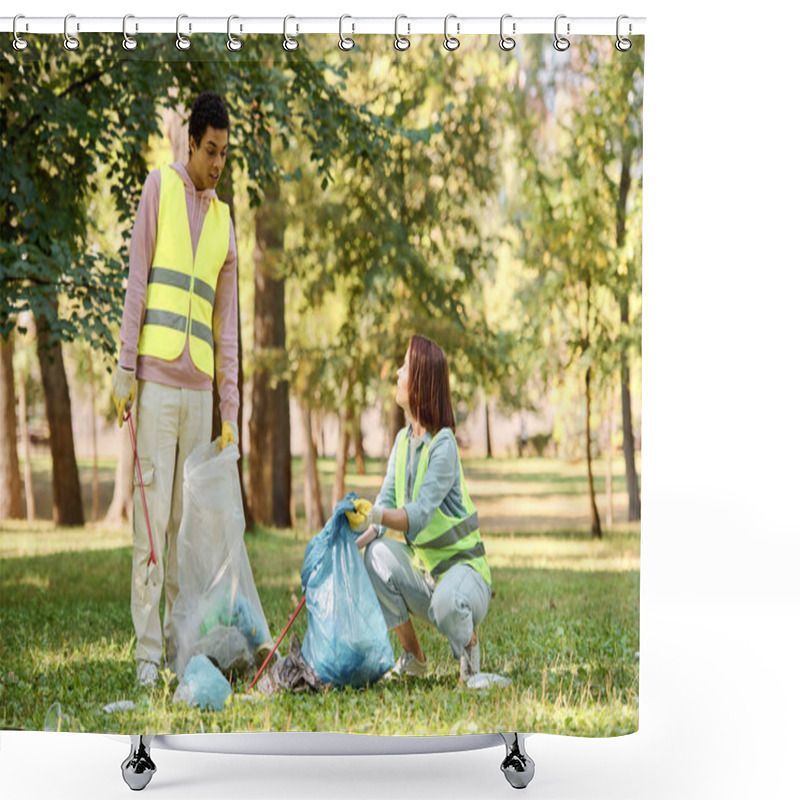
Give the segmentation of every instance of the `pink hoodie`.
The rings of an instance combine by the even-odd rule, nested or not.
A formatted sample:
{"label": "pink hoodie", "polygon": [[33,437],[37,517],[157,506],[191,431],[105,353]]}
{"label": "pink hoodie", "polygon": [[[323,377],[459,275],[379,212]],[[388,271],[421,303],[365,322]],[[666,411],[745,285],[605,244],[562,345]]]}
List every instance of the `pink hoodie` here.
{"label": "pink hoodie", "polygon": [[[119,362],[122,367],[136,371],[137,378],[179,388],[212,391],[211,379],[194,366],[189,352],[188,337],[182,355],[173,361],[138,355],[138,343],[145,313],[148,278],[154,255],[158,222],[161,176],[160,170],[153,170],[148,176],[144,184],[130,243],[129,258],[129,273],[120,333],[121,343]],[[215,347],[215,366],[220,398],[220,412],[222,420],[237,421],[239,402],[237,378],[238,368],[238,333],[237,258],[233,224],[231,220],[229,249],[217,282],[212,324]],[[210,200],[217,196],[214,189],[198,191],[194,186],[183,163],[170,164],[183,179],[186,192],[186,202],[193,249],[195,254]]]}

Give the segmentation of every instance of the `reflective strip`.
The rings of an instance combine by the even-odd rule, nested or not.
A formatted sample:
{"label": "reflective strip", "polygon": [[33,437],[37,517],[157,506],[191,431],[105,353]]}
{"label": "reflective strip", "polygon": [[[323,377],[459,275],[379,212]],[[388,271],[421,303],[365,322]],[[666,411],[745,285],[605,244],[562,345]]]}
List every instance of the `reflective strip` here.
{"label": "reflective strip", "polygon": [[147,284],[156,283],[176,287],[188,291],[191,284],[191,277],[183,272],[161,267],[153,267],[150,271]]}
{"label": "reflective strip", "polygon": [[191,330],[191,334],[205,342],[213,348],[214,344],[213,336],[211,328],[201,323],[196,320],[192,320]]}
{"label": "reflective strip", "polygon": [[485,556],[486,554],[484,546],[482,542],[478,542],[474,547],[469,550],[459,552],[450,558],[441,562],[431,570],[431,575],[435,578],[442,574],[458,563],[466,561],[471,561]]}
{"label": "reflective strip", "polygon": [[182,332],[186,332],[187,318],[184,316],[176,313],[160,310],[155,310],[151,309],[146,311],[144,321],[144,325],[152,325],[164,327],[176,330]]}
{"label": "reflective strip", "polygon": [[215,292],[214,288],[207,283],[198,278],[195,278],[193,292],[213,306],[214,302]]}
{"label": "reflective strip", "polygon": [[478,516],[477,511],[462,520],[439,536],[431,540],[423,542],[416,541],[416,537],[412,541],[417,548],[424,549],[443,549],[455,545],[460,541],[478,529]]}

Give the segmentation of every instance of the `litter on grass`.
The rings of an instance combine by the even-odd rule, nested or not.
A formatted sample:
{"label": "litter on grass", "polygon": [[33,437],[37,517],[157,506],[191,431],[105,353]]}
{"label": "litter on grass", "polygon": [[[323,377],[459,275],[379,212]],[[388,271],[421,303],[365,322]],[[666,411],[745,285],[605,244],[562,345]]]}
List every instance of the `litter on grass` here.
{"label": "litter on grass", "polygon": [[511,685],[511,680],[503,676],[492,673],[479,672],[469,678],[466,685],[470,689],[485,689],[495,685],[501,688],[505,688]]}
{"label": "litter on grass", "polygon": [[103,711],[108,714],[127,711],[136,709],[135,702],[128,700],[122,700],[110,703],[103,707]]}
{"label": "litter on grass", "polygon": [[184,675],[173,696],[173,703],[183,702],[191,706],[197,706],[204,710],[220,711],[224,708],[226,700],[232,693],[230,685],[227,680],[205,655],[197,655],[190,660],[185,670]]}

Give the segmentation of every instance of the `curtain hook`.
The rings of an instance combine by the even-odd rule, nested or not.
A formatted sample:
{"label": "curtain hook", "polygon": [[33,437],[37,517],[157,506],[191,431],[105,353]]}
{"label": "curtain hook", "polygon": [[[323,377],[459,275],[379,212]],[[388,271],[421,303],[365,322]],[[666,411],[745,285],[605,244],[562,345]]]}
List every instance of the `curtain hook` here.
{"label": "curtain hook", "polygon": [[19,14],[13,17],[13,42],[12,44],[15,50],[21,51],[27,48],[28,44],[27,40],[19,36],[17,32],[17,21],[20,19],[25,19],[24,15]]}
{"label": "curtain hook", "polygon": [[[616,34],[617,40],[615,46],[618,51],[625,52],[632,48],[632,41],[625,37],[621,36],[620,31],[620,24],[622,19],[629,19],[629,17],[625,15],[621,15],[617,18],[616,25]],[[631,33],[631,26],[629,23],[628,28],[628,32]]]}
{"label": "curtain hook", "polygon": [[[564,52],[569,48],[570,44],[568,39],[559,35],[558,30],[558,24],[560,19],[566,19],[568,15],[560,14],[555,17],[554,32],[554,40],[553,45],[556,50],[560,52]],[[567,34],[570,34],[570,23],[567,21]]]}
{"label": "curtain hook", "polygon": [[[400,19],[407,19],[406,15],[402,14],[395,17],[395,37],[394,46],[397,51],[402,52],[408,50],[411,44],[410,39],[399,36],[399,23]],[[407,22],[408,29],[408,33],[410,33],[410,24]]]}
{"label": "curtain hook", "polygon": [[[284,19],[283,31],[284,35],[283,48],[288,52],[297,50],[299,46],[299,41],[296,39],[289,36],[287,30],[287,24],[290,19],[296,19],[296,17],[292,15],[287,15]],[[300,30],[296,23],[296,33]]]}
{"label": "curtain hook", "polygon": [[[510,51],[514,49],[516,45],[516,41],[512,37],[504,35],[504,23],[506,19],[512,18],[512,14],[505,14],[501,17],[500,24],[500,35],[499,48],[505,51]],[[514,22],[512,31],[516,32]]]}
{"label": "curtain hook", "polygon": [[[453,14],[449,14],[445,17],[444,24],[444,35],[445,37],[443,43],[444,48],[451,52],[453,52],[459,48],[461,42],[455,37],[451,37],[448,32],[448,23],[450,19],[455,18],[457,19],[457,15]],[[456,33],[459,33],[460,24],[457,23]]]}
{"label": "curtain hook", "polygon": [[182,19],[188,18],[188,14],[179,14],[176,20],[176,48],[182,51],[188,50],[191,46],[191,40],[183,35],[180,30],[180,24]]}
{"label": "curtain hook", "polygon": [[76,18],[76,14],[69,14],[65,16],[64,25],[64,47],[69,51],[73,51],[79,48],[79,40],[68,32],[68,24],[70,19]]}
{"label": "curtain hook", "polygon": [[242,49],[243,44],[242,41],[232,35],[231,30],[231,24],[234,19],[239,19],[239,17],[235,15],[228,16],[227,27],[227,40],[226,47],[231,52],[236,52]]}
{"label": "curtain hook", "polygon": [[127,23],[129,19],[135,19],[134,15],[130,14],[126,14],[123,18],[122,27],[123,40],[122,41],[122,47],[127,51],[131,51],[137,48],[138,44],[137,39],[128,35],[127,28]]}
{"label": "curtain hook", "polygon": [[[340,49],[344,51],[349,51],[355,46],[355,42],[353,38],[343,36],[343,23],[345,19],[352,19],[351,15],[345,14],[340,17],[339,24],[339,35],[340,39],[339,44]],[[351,23],[352,29],[354,32],[354,24]]]}

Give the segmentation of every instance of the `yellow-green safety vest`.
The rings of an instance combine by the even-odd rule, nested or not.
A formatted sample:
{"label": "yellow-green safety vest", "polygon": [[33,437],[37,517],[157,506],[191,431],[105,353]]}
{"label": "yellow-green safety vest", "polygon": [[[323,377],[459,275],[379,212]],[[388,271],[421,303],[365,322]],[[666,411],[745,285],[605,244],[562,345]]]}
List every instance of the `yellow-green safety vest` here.
{"label": "yellow-green safety vest", "polygon": [[[490,586],[491,576],[484,546],[479,532],[477,511],[470,498],[459,455],[460,490],[466,514],[463,518],[447,516],[439,507],[435,512],[431,522],[412,539],[407,534],[406,538],[420,564],[437,580],[454,565],[462,563],[474,567]],[[395,495],[397,508],[402,508],[406,501],[406,469],[409,457],[411,442],[409,429],[405,429],[398,440],[395,465]],[[430,445],[423,444],[412,494],[412,501],[417,499],[428,465],[430,448],[435,440],[435,435]]]}
{"label": "yellow-green safety vest", "polygon": [[212,199],[204,220],[196,252],[193,257],[192,244],[183,178],[170,165],[161,168],[161,182],[155,254],[148,278],[146,310],[138,345],[138,354],[172,361],[177,359],[183,351],[188,335],[190,355],[195,366],[213,380],[214,374],[214,347],[212,320],[217,279],[227,257],[230,234],[230,211],[228,205],[217,198]]}

